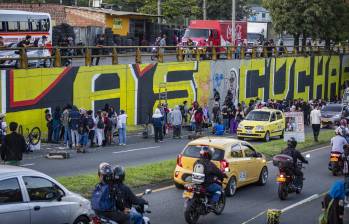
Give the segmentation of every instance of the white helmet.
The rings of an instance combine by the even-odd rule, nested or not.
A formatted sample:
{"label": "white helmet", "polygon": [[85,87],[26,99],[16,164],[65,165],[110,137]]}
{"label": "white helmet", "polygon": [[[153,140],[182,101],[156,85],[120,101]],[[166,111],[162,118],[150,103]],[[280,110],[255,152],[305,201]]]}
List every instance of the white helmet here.
{"label": "white helmet", "polygon": [[343,129],[340,127],[339,127],[335,129],[335,133],[336,135],[340,135],[343,136]]}

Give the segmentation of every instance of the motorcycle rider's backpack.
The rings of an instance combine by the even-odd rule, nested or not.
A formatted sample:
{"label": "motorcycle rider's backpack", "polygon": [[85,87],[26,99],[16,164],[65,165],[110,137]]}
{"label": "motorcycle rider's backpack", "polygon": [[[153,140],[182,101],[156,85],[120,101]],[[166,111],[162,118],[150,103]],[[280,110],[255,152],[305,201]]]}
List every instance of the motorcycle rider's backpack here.
{"label": "motorcycle rider's backpack", "polygon": [[193,169],[192,178],[192,182],[196,184],[200,184],[204,183],[205,179],[205,168],[204,164],[203,164],[199,161],[197,161],[194,165]]}
{"label": "motorcycle rider's backpack", "polygon": [[194,116],[194,118],[197,123],[201,123],[203,120],[203,114],[202,113],[197,111]]}
{"label": "motorcycle rider's backpack", "polygon": [[334,201],[334,199],[332,199],[328,205],[328,207],[323,211],[324,212],[320,214],[319,219],[319,224],[328,224],[328,217],[329,211]]}
{"label": "motorcycle rider's backpack", "polygon": [[87,121],[88,127],[89,129],[93,129],[94,127],[94,121],[92,117],[88,117]]}
{"label": "motorcycle rider's backpack", "polygon": [[111,211],[114,209],[115,205],[115,201],[112,196],[110,190],[110,188],[108,184],[97,184],[92,194],[91,203],[92,209],[98,211],[104,212],[105,211]]}

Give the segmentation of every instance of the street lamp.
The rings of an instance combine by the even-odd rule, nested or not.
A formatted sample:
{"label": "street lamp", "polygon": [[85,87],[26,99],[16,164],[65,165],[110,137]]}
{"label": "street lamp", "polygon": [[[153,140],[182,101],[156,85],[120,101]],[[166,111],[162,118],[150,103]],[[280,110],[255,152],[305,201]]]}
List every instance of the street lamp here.
{"label": "street lamp", "polygon": [[235,29],[236,27],[236,20],[235,22],[236,14],[236,0],[232,0],[232,30],[231,28],[232,34],[232,45],[235,45],[236,33]]}

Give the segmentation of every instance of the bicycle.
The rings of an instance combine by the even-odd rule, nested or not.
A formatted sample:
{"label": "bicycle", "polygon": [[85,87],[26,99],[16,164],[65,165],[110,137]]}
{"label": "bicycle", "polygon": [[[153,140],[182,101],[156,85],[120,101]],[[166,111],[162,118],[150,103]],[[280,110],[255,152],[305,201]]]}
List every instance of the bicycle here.
{"label": "bicycle", "polygon": [[33,145],[34,146],[38,144],[40,142],[41,138],[41,131],[39,127],[36,127],[32,128],[29,132],[29,128],[26,128],[27,135],[25,137],[23,134],[23,129],[22,125],[19,125],[18,132],[20,134],[24,136],[27,146]]}

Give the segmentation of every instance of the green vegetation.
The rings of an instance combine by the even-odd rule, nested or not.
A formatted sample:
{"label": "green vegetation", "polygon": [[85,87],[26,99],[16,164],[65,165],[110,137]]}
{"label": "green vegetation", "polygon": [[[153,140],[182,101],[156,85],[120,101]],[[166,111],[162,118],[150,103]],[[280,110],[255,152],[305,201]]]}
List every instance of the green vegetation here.
{"label": "green vegetation", "polygon": [[[168,160],[155,163],[126,168],[126,183],[134,188],[148,185],[157,184],[170,181],[172,180],[173,173],[176,163],[176,159],[172,160]],[[56,179],[70,190],[81,194],[85,197],[90,197],[91,192],[94,187],[98,182],[97,173],[91,173],[83,175],[62,177]],[[297,148],[301,150],[305,150],[318,145],[328,144],[330,140],[334,135],[333,130],[322,130],[319,137],[320,141],[318,143],[314,142],[311,134],[306,134],[306,142],[298,144]],[[278,153],[283,149],[284,149],[286,145],[284,141],[281,139],[279,140],[274,140],[270,142],[261,144],[255,145],[256,150],[264,154],[269,158]]]}

